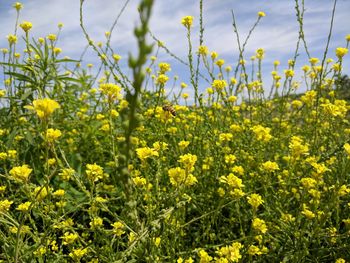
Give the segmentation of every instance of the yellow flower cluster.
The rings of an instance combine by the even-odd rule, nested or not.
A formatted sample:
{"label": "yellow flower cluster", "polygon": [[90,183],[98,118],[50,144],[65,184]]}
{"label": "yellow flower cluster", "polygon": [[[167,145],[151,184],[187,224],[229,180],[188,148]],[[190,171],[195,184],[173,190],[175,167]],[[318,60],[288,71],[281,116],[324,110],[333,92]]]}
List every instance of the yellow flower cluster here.
{"label": "yellow flower cluster", "polygon": [[23,165],[21,166],[13,167],[9,172],[10,175],[13,180],[20,182],[26,182],[29,180],[29,176],[33,170],[27,165]]}
{"label": "yellow flower cluster", "polygon": [[197,160],[197,156],[195,155],[190,154],[180,155],[178,162],[181,163],[185,170],[191,172],[194,170],[194,166]]}
{"label": "yellow flower cluster", "polygon": [[23,30],[23,31],[27,33],[32,27],[32,23],[27,21],[25,21],[21,23],[20,26]]}
{"label": "yellow flower cluster", "polygon": [[117,221],[112,224],[113,229],[112,230],[113,234],[117,236],[118,237],[122,236],[125,232],[124,228],[125,228],[124,224],[119,221]]}
{"label": "yellow flower cluster", "polygon": [[230,195],[234,197],[235,198],[239,198],[243,196],[245,194],[242,189],[244,188],[243,180],[232,173],[231,173],[227,176],[221,176],[219,180],[221,181],[219,182],[226,184],[230,193]]}
{"label": "yellow flower cluster", "polygon": [[247,197],[248,202],[252,207],[252,208],[256,210],[260,205],[264,203],[264,201],[260,195],[258,194],[253,193],[252,195],[251,193],[251,195]]}
{"label": "yellow flower cluster", "polygon": [[253,229],[257,231],[262,233],[262,234],[266,233],[268,229],[264,220],[258,218],[254,218],[252,222],[252,225]]}
{"label": "yellow flower cluster", "polygon": [[225,80],[215,79],[217,80],[213,80],[212,85],[212,87],[218,91],[222,91],[227,85],[227,84],[226,80]]}
{"label": "yellow flower cluster", "polygon": [[102,93],[103,94],[107,96],[109,101],[121,100],[122,98],[121,91],[121,87],[115,84],[111,83],[103,83],[99,85],[99,89]]}
{"label": "yellow flower cluster", "polygon": [[262,125],[256,125],[251,128],[251,129],[255,135],[256,139],[259,141],[268,142],[272,139],[272,135],[270,133],[271,129],[267,127],[263,127]]}
{"label": "yellow flower cluster", "polygon": [[193,23],[193,16],[186,16],[182,18],[181,23],[183,25],[187,28],[189,29],[192,25]]}
{"label": "yellow flower cluster", "polygon": [[156,83],[161,85],[165,85],[166,83],[169,79],[169,77],[167,75],[163,74],[159,74],[157,78]]}
{"label": "yellow flower cluster", "polygon": [[47,128],[45,135],[44,135],[46,140],[51,143],[55,141],[60,137],[61,137],[62,134],[60,130],[56,129],[49,128],[48,130]]}
{"label": "yellow flower cluster", "polygon": [[292,136],[289,143],[289,147],[292,157],[296,158],[297,159],[301,157],[301,156],[308,155],[309,149],[308,145],[303,143],[303,141],[300,137],[296,136]]}
{"label": "yellow flower cluster", "polygon": [[222,258],[227,260],[229,261],[222,261],[221,259],[217,259],[216,263],[217,262],[239,262],[242,257],[242,256],[240,253],[240,249],[243,247],[241,243],[237,242],[234,242],[233,244],[229,246],[225,246],[218,249],[217,254]]}
{"label": "yellow flower cluster", "polygon": [[45,99],[38,99],[33,101],[33,106],[29,105],[24,107],[28,108],[26,109],[34,110],[40,119],[46,119],[50,117],[55,110],[60,108],[60,104],[53,100],[48,98],[43,98]]}
{"label": "yellow flower cluster", "polygon": [[342,57],[343,57],[348,53],[348,49],[343,47],[338,47],[335,52],[337,57],[340,59],[342,59]]}
{"label": "yellow flower cluster", "polygon": [[170,179],[170,182],[173,186],[178,187],[182,185],[187,186],[191,186],[197,183],[197,179],[194,175],[187,172],[186,170],[179,167],[174,167],[176,168],[170,168],[168,171],[168,175]]}
{"label": "yellow flower cluster", "polygon": [[7,212],[10,208],[11,204],[12,206],[13,201],[10,201],[6,199],[5,200],[1,200],[0,203],[0,212]]}
{"label": "yellow flower cluster", "polygon": [[136,149],[136,153],[138,157],[141,161],[143,161],[147,159],[152,157],[156,157],[160,155],[159,154],[158,151],[153,148],[147,147],[144,147]]}
{"label": "yellow flower cluster", "polygon": [[103,169],[102,167],[96,164],[87,164],[86,167],[87,168],[86,171],[87,178],[92,182],[96,182],[101,179],[103,179],[104,174]]}
{"label": "yellow flower cluster", "polygon": [[268,172],[273,172],[279,170],[279,167],[277,163],[276,162],[268,161],[266,163],[265,161],[262,165],[262,169]]}

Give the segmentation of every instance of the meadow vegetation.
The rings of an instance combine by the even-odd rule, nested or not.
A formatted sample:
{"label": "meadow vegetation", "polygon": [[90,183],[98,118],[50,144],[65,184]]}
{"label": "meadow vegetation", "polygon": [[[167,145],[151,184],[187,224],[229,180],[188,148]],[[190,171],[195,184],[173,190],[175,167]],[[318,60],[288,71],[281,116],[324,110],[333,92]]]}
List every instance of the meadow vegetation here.
{"label": "meadow vegetation", "polygon": [[[308,51],[303,31],[304,1],[296,1],[296,13],[300,27],[295,54],[284,68],[275,60],[272,87],[264,87],[261,64],[265,55],[264,48],[259,48],[252,58],[245,54],[246,44],[262,19],[268,19],[262,11],[258,12],[256,21],[245,40],[240,37],[233,12],[233,35],[238,40],[239,54],[236,65],[230,66],[214,51],[209,51],[203,40],[202,0],[199,1],[200,17],[185,16],[181,21],[188,38],[188,58],[183,60],[171,52],[149,29],[153,0],[142,0],[139,7],[140,22],[134,33],[138,46],[137,56],[129,55],[129,74],[119,66],[121,55],[114,52],[110,43],[112,31],[106,32],[106,43],[94,43],[84,25],[83,0],[81,4],[80,21],[89,48],[93,48],[100,58],[100,65],[81,66],[82,62],[61,56],[64,50],[56,45],[63,24],[58,24],[58,32],[36,40],[30,36],[36,25],[20,19],[21,3],[13,4],[17,12],[16,31],[8,36],[8,47],[2,49],[1,70],[5,78],[0,97],[0,262],[201,262],[336,262],[350,262],[350,148],[349,103],[338,95],[342,83],[342,63],[348,51],[350,35],[344,36],[344,46],[331,51],[326,48],[323,58],[309,57],[309,64],[295,68],[299,52]],[[169,93],[171,86],[168,74],[172,66],[156,58],[159,51],[164,51],[178,63],[186,64],[191,75],[187,83],[175,84],[181,87],[180,93]],[[194,43],[191,34],[194,24],[198,22],[200,43]],[[26,48],[21,54],[16,48],[19,41],[24,41]],[[296,96],[301,85],[307,92]],[[294,78],[295,72],[302,72],[301,80]],[[91,67],[100,68],[99,73],[92,73]],[[208,88],[199,87],[204,81]],[[189,100],[190,93],[193,98],[193,104]]]}

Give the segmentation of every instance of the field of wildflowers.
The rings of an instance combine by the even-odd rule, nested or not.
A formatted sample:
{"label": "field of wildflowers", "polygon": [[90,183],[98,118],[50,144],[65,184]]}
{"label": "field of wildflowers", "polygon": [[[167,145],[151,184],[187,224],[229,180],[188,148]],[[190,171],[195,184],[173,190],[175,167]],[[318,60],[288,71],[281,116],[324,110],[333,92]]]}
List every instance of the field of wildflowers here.
{"label": "field of wildflowers", "polygon": [[[56,44],[58,34],[49,34],[46,38],[32,39],[29,33],[36,28],[29,22],[19,20],[22,3],[16,3],[18,32],[8,35],[8,48],[2,48],[1,70],[5,77],[4,86],[0,92],[0,262],[175,262],[179,263],[238,262],[350,262],[350,148],[349,103],[338,96],[337,78],[342,77],[342,63],[347,57],[350,35],[344,37],[344,46],[334,50],[337,61],[327,58],[309,58],[309,64],[299,69],[294,67],[297,56],[289,61],[288,68],[281,69],[278,61],[274,62],[272,90],[262,86],[261,62],[264,58],[264,49],[258,49],[254,57],[256,72],[247,73],[244,49],[247,40],[240,45],[240,56],[233,70],[215,51],[210,52],[203,42],[198,46],[191,42],[191,29],[197,17],[185,16],[181,22],[187,32],[189,48],[187,64],[190,74],[190,83],[181,83],[181,93],[168,96],[165,91],[171,66],[152,55],[155,49],[168,49],[151,34],[156,43],[152,46],[148,26],[153,0],[142,0],[139,7],[141,24],[134,30],[139,50],[137,57],[129,56],[129,76],[119,66],[120,55],[112,53],[109,44],[110,32],[106,32],[106,45],[95,44],[86,32],[81,11],[81,24],[88,43],[100,56],[102,73],[95,76],[79,65],[80,61],[57,57],[62,51]],[[300,81],[293,79],[297,70],[303,73],[302,85],[307,86],[304,94],[295,94]],[[21,54],[15,49],[23,33],[26,50]],[[194,90],[194,104],[183,103],[189,97],[186,88]],[[204,93],[199,88],[199,78],[209,83]],[[252,32],[266,13],[259,12]],[[299,44],[303,43],[302,19],[298,19],[301,26]],[[303,9],[296,5],[297,17],[302,18]],[[204,65],[205,71],[200,71],[198,64]],[[68,65],[77,65],[68,71]]]}

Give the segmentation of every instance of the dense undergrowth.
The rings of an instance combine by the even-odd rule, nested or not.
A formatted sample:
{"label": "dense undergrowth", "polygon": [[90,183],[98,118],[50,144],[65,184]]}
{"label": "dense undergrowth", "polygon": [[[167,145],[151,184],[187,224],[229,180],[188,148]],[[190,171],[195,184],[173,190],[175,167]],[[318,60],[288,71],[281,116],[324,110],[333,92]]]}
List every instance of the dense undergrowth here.
{"label": "dense undergrowth", "polygon": [[[125,75],[118,64],[120,56],[110,52],[110,32],[106,33],[106,46],[92,43],[81,19],[82,28],[89,43],[99,55],[104,74],[97,79],[84,68],[66,69],[78,61],[58,58],[62,50],[56,46],[57,33],[35,40],[30,37],[31,23],[23,22],[18,25],[24,31],[26,50],[23,54],[16,53],[17,35],[8,35],[9,48],[2,49],[3,59],[1,65],[5,78],[4,88],[0,91],[2,107],[0,113],[0,261],[5,262],[277,262],[343,262],[350,259],[350,159],[348,103],[338,95],[342,64],[350,39],[346,37],[345,47],[336,49],[336,61],[326,58],[310,58],[310,64],[302,67],[304,78],[300,81],[294,80],[295,56],[283,72],[277,60],[274,64],[272,91],[264,91],[260,67],[265,51],[259,48],[255,55],[256,73],[249,77],[244,62],[244,45],[240,45],[240,57],[234,71],[214,52],[210,53],[202,41],[198,47],[190,45],[187,63],[191,77],[189,84],[182,83],[180,94],[166,96],[170,64],[157,61],[148,42],[148,23],[153,2],[144,0],[140,5],[140,26],[134,30],[139,46],[139,56],[128,58],[132,76]],[[182,19],[190,43],[193,18],[189,16]],[[180,103],[180,98],[186,99],[190,88],[194,88],[195,104]],[[207,80],[210,87],[203,93],[198,87],[199,80]],[[301,24],[304,13],[296,0],[297,15]],[[171,53],[159,40],[153,48]],[[293,96],[300,85],[307,87],[304,94]],[[260,11],[252,32],[265,14]],[[203,64],[207,71],[199,71],[196,63]],[[20,14],[22,5],[17,2],[14,6]],[[298,45],[304,43],[304,35],[300,34]]]}

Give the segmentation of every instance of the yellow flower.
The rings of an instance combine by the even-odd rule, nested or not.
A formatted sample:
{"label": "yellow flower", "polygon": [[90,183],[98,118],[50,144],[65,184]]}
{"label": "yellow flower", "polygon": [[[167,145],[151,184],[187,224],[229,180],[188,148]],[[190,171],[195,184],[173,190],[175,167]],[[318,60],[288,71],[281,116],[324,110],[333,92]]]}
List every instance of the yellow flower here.
{"label": "yellow flower", "polygon": [[96,218],[93,218],[89,224],[92,229],[99,228],[97,227],[103,226],[103,219],[99,217],[94,217]]}
{"label": "yellow flower", "polygon": [[261,59],[265,58],[264,57],[264,54],[265,52],[263,48],[260,48],[256,50],[256,58]]}
{"label": "yellow flower", "polygon": [[119,221],[117,221],[112,224],[113,230],[112,229],[113,234],[117,236],[118,237],[119,237],[125,233],[124,229],[125,227],[123,223]]}
{"label": "yellow flower", "polygon": [[264,170],[269,172],[273,172],[280,169],[279,168],[279,167],[277,163],[276,162],[268,161],[262,164],[263,171]]}
{"label": "yellow flower", "polygon": [[15,209],[23,212],[27,212],[29,209],[32,203],[28,201],[28,202],[23,203],[19,204],[17,208]]}
{"label": "yellow flower", "polygon": [[237,97],[233,95],[229,96],[227,100],[232,103],[236,102],[237,101]]}
{"label": "yellow flower", "polygon": [[50,191],[46,188],[48,187],[45,187],[39,186],[34,189],[34,197],[37,199],[35,200],[41,201],[48,195],[48,191]]}
{"label": "yellow flower", "polygon": [[281,218],[283,221],[288,222],[293,222],[297,219],[294,217],[290,214],[286,214],[282,213]]}
{"label": "yellow flower", "polygon": [[0,160],[6,160],[8,156],[9,155],[5,152],[0,152]]}
{"label": "yellow flower", "polygon": [[18,2],[17,2],[13,4],[13,6],[16,10],[17,11],[21,10],[23,7],[22,3]]}
{"label": "yellow flower", "polygon": [[198,54],[205,56],[209,53],[207,52],[209,52],[207,47],[205,46],[199,46],[198,49]]}
{"label": "yellow flower", "polygon": [[28,165],[23,165],[21,166],[13,167],[9,172],[9,173],[14,180],[20,182],[27,182],[32,171],[32,169],[30,169]]}
{"label": "yellow flower", "polygon": [[5,90],[0,90],[0,98],[5,96],[6,92]]}
{"label": "yellow flower", "polygon": [[348,143],[346,143],[346,145],[345,143],[343,147],[348,156],[348,159],[350,159],[350,144]]}
{"label": "yellow flower", "polygon": [[198,252],[198,257],[199,255],[200,259],[199,263],[207,263],[211,262],[213,258],[210,256],[209,255],[205,250],[202,249]]}
{"label": "yellow flower", "polygon": [[338,191],[338,195],[342,197],[343,196],[344,196],[350,193],[350,187],[349,189],[346,185],[342,185],[339,189]]}
{"label": "yellow flower", "polygon": [[0,194],[4,193],[7,187],[7,186],[0,185]]}
{"label": "yellow flower", "polygon": [[182,82],[181,83],[180,85],[182,89],[186,88],[188,85],[186,83]]}
{"label": "yellow flower", "polygon": [[[235,242],[230,246],[221,247],[217,252],[217,253],[220,257],[224,257],[226,259],[230,260],[230,262],[239,262],[242,257],[242,256],[240,253],[240,249],[243,247],[242,244],[238,243],[239,242]],[[229,262],[227,261],[220,261],[223,262]]]}
{"label": "yellow flower", "polygon": [[267,142],[271,140],[272,138],[272,136],[270,134],[270,128],[264,127],[260,125],[255,125],[257,126],[253,126],[251,129],[255,135],[256,139],[260,141]]}
{"label": "yellow flower", "polygon": [[224,176],[220,177],[220,182],[222,182],[228,184],[230,187],[235,188],[243,188],[244,186],[243,182],[242,184],[242,179],[239,178],[232,173],[231,173],[226,177]]}
{"label": "yellow flower", "polygon": [[230,165],[234,164],[236,160],[236,156],[232,154],[227,154],[229,155],[225,155],[225,163]]}
{"label": "yellow flower", "polygon": [[256,245],[252,245],[250,246],[249,246],[248,250],[248,254],[253,256],[256,255],[261,255],[262,253],[259,247],[255,246]]}
{"label": "yellow flower", "polygon": [[10,201],[6,199],[1,201],[0,202],[0,212],[4,212],[8,211],[10,207],[13,202],[14,201]]}
{"label": "yellow flower", "polygon": [[40,38],[39,36],[38,41],[41,45],[45,42],[45,39],[41,37]]}
{"label": "yellow flower", "polygon": [[107,96],[109,101],[120,100],[122,99],[121,91],[121,87],[115,84],[111,83],[103,83],[101,84],[100,84],[99,88],[102,93],[103,94]]}
{"label": "yellow flower", "polygon": [[174,186],[176,186],[176,187],[181,185],[190,186],[196,183],[197,183],[197,181],[196,177],[191,174],[189,174],[183,169],[179,167],[175,167],[177,168],[172,168],[168,170],[168,175],[170,179],[170,183]]}
{"label": "yellow flower", "polygon": [[157,151],[163,151],[168,149],[168,144],[164,142],[162,142],[156,141],[158,142],[154,142],[153,145],[153,149]]}
{"label": "yellow flower", "polygon": [[315,179],[308,177],[306,178],[302,178],[300,181],[303,187],[307,189],[315,188],[317,185],[317,181]]}
{"label": "yellow flower", "polygon": [[49,142],[53,142],[57,140],[62,134],[60,130],[56,129],[49,128],[48,130],[47,128],[45,135],[44,134],[45,139]]}
{"label": "yellow flower", "polygon": [[153,241],[157,248],[158,247],[159,247],[161,240],[161,238],[159,237],[155,237],[157,238],[153,238]]}
{"label": "yellow flower", "polygon": [[17,36],[12,34],[9,34],[7,37],[8,41],[10,45],[10,46],[17,43]]}
{"label": "yellow flower", "polygon": [[265,17],[266,15],[263,11],[259,11],[261,12],[258,12],[258,17]]}
{"label": "yellow flower", "polygon": [[257,209],[260,205],[264,203],[264,201],[260,195],[258,194],[253,193],[252,195],[251,193],[251,195],[247,197],[248,201],[248,203],[254,208],[252,209]]}
{"label": "yellow flower", "polygon": [[147,184],[147,180],[145,178],[138,176],[134,177],[133,176],[132,180],[137,187],[142,187],[146,185]]}
{"label": "yellow flower", "polygon": [[27,33],[32,27],[32,23],[27,21],[25,21],[21,23],[20,26],[23,30],[23,31]]}
{"label": "yellow flower", "polygon": [[227,85],[227,82],[224,80],[214,80],[212,83],[212,87],[218,91],[220,91],[224,89]]}
{"label": "yellow flower", "polygon": [[84,249],[79,248],[77,249],[73,249],[72,252],[69,253],[69,255],[72,259],[76,261],[80,261],[80,260],[84,255],[88,253],[88,248],[84,248]]}
{"label": "yellow flower", "polygon": [[43,99],[34,100],[33,102],[33,106],[29,105],[24,107],[31,110],[35,110],[36,113],[40,119],[45,119],[49,117],[55,110],[60,108],[60,106],[57,102],[53,100],[48,98],[45,98]]}
{"label": "yellow flower", "polygon": [[338,47],[335,52],[337,57],[340,59],[348,53],[348,49],[343,47]]}
{"label": "yellow flower", "polygon": [[111,131],[110,130],[110,124],[108,123],[106,123],[102,125],[99,130],[105,132]]}
{"label": "yellow flower", "polygon": [[181,22],[185,27],[189,29],[192,25],[193,23],[193,16],[186,16],[182,18]]}
{"label": "yellow flower", "polygon": [[8,157],[12,159],[15,159],[17,156],[17,151],[15,150],[8,150],[7,153]]}
{"label": "yellow flower", "polygon": [[277,60],[276,59],[273,63],[276,68],[278,65],[280,65],[280,61]]}
{"label": "yellow flower", "polygon": [[309,209],[308,210],[306,206],[304,206],[303,211],[301,213],[308,219],[313,219],[315,216],[315,214],[311,211]]}
{"label": "yellow flower", "polygon": [[186,147],[187,148],[190,143],[189,141],[180,141],[178,144],[178,145],[183,151]]}
{"label": "yellow flower", "polygon": [[211,53],[211,58],[213,61],[218,57],[218,53],[214,51],[212,52]]}
{"label": "yellow flower", "polygon": [[58,47],[54,47],[53,50],[54,54],[57,55],[61,53],[62,51],[62,49]]}
{"label": "yellow flower", "polygon": [[6,48],[1,48],[0,50],[4,55],[10,52],[9,51],[7,48]]}
{"label": "yellow flower", "polygon": [[231,133],[221,133],[219,136],[219,141],[222,142],[227,142],[232,141],[233,137],[233,134]]}
{"label": "yellow flower", "polygon": [[336,63],[332,65],[332,68],[335,72],[339,72],[341,69],[341,67],[339,63]]}
{"label": "yellow flower", "polygon": [[197,160],[197,156],[195,155],[190,154],[180,155],[178,162],[182,164],[186,171],[192,171],[194,170],[194,166]]}
{"label": "yellow flower", "polygon": [[53,196],[60,197],[64,196],[65,194],[65,190],[63,189],[60,189],[56,190],[54,193],[53,191]]}
{"label": "yellow flower", "polygon": [[88,164],[86,165],[87,171],[86,169],[86,174],[89,180],[93,182],[97,182],[98,180],[103,179],[103,168],[100,166],[96,164]]}
{"label": "yellow flower", "polygon": [[63,240],[62,244],[64,245],[68,245],[74,243],[79,237],[79,236],[77,233],[73,233],[65,232],[63,236],[62,236],[59,238]]}
{"label": "yellow flower", "polygon": [[59,174],[60,178],[65,181],[71,180],[69,179],[74,175],[75,171],[74,169],[70,168],[64,168]]}
{"label": "yellow flower", "polygon": [[222,67],[224,65],[225,61],[222,59],[218,59],[215,63],[218,67]]}
{"label": "yellow flower", "polygon": [[171,70],[170,64],[162,62],[163,63],[159,63],[159,66],[158,64],[161,73],[166,73],[166,72]]}
{"label": "yellow flower", "polygon": [[303,144],[303,140],[300,137],[296,136],[292,136],[292,137],[289,143],[289,148],[293,157],[298,158],[303,155],[307,155],[309,150],[309,148],[307,144]]}
{"label": "yellow flower", "polygon": [[156,83],[161,85],[165,85],[166,83],[169,79],[169,77],[164,74],[159,74],[157,78]]}
{"label": "yellow flower", "polygon": [[118,62],[121,58],[122,57],[118,54],[113,54],[113,56],[112,56],[115,62]]}
{"label": "yellow flower", "polygon": [[310,58],[309,61],[312,65],[317,65],[315,64],[319,63],[319,59],[317,58]]}
{"label": "yellow flower", "polygon": [[284,71],[286,78],[289,78],[290,76],[290,78],[294,76],[294,71],[291,69],[286,69],[288,70],[284,70]]}
{"label": "yellow flower", "polygon": [[139,159],[142,161],[146,159],[151,157],[156,156],[156,157],[160,155],[159,154],[155,149],[147,147],[142,147],[144,148],[140,148],[136,149],[136,153]]}
{"label": "yellow flower", "polygon": [[268,229],[264,220],[258,218],[254,218],[252,222],[252,225],[253,229],[254,229],[262,233],[262,234],[266,233]]}
{"label": "yellow flower", "polygon": [[51,41],[56,41],[57,37],[55,34],[50,34],[47,36],[47,40],[48,39]]}
{"label": "yellow flower", "polygon": [[40,257],[44,255],[47,251],[47,248],[42,246],[38,248],[33,252],[34,255]]}

